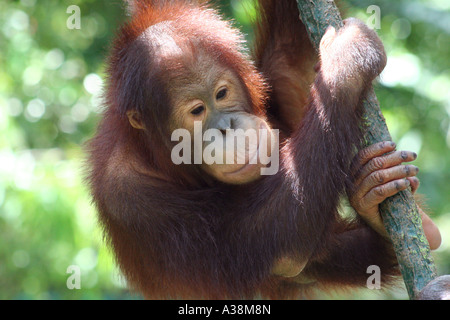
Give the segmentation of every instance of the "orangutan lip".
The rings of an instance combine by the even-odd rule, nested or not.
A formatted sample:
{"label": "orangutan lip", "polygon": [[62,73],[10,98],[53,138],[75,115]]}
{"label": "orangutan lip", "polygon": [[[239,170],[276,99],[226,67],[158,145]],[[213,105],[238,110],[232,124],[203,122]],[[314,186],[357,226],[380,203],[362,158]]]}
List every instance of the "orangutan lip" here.
{"label": "orangutan lip", "polygon": [[247,163],[240,168],[234,171],[229,172],[225,172],[224,175],[233,175],[241,173],[246,171],[251,165],[252,164]]}
{"label": "orangutan lip", "polygon": [[243,166],[236,170],[235,171],[227,172],[223,173],[226,175],[232,175],[244,172],[248,168],[252,166],[253,165],[257,165],[257,162],[253,163],[251,163],[252,161],[253,160],[258,157],[260,144],[259,146],[259,143],[257,149],[255,152],[252,156],[252,158],[246,163]]}

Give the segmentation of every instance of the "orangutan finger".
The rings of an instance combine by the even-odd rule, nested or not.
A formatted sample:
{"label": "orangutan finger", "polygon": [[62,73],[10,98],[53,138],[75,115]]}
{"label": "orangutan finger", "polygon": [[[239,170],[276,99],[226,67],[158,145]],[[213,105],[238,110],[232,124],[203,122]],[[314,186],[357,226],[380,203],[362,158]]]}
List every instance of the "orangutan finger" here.
{"label": "orangutan finger", "polygon": [[389,154],[373,158],[362,168],[358,175],[356,179],[355,184],[361,183],[367,176],[376,171],[392,167],[399,165],[404,162],[408,162],[413,161],[417,158],[417,154],[413,152],[407,151],[396,151]]}
{"label": "orangutan finger", "polygon": [[419,172],[419,168],[413,165],[400,165],[393,167],[376,171],[367,176],[361,183],[357,192],[363,196],[369,192],[373,188],[391,181],[414,176]]}
{"label": "orangutan finger", "polygon": [[385,154],[394,150],[395,150],[396,145],[394,142],[388,141],[384,141],[382,142],[376,143],[365,148],[359,151],[356,157],[355,156],[354,165],[356,167],[360,166],[359,167],[363,166],[370,160],[375,157],[381,156]]}
{"label": "orangutan finger", "polygon": [[398,179],[376,187],[370,190],[361,200],[365,207],[377,205],[384,201],[387,198],[394,195],[403,190],[407,189],[410,185],[409,180],[405,179]]}
{"label": "orangutan finger", "polygon": [[406,178],[410,181],[411,191],[414,195],[420,185],[420,180],[416,177],[408,177]]}

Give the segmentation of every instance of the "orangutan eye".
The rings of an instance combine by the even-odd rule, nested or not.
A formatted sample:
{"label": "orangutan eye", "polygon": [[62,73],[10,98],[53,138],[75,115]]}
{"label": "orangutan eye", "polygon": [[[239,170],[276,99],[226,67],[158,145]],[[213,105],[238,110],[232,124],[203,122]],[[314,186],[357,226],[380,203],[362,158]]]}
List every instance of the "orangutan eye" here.
{"label": "orangutan eye", "polygon": [[227,94],[227,90],[228,89],[224,88],[222,89],[218,92],[216,96],[216,100],[220,100],[224,98]]}
{"label": "orangutan eye", "polygon": [[191,111],[191,114],[194,115],[200,115],[205,109],[205,107],[203,106],[199,106],[197,107]]}

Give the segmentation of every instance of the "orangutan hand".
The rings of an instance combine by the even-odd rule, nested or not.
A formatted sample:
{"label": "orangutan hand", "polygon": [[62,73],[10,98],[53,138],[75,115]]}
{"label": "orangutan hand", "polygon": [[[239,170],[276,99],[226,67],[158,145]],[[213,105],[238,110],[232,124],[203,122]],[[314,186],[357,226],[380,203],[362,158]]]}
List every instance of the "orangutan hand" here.
{"label": "orangutan hand", "polygon": [[[418,167],[410,164],[403,165],[404,162],[411,162],[417,158],[417,154],[409,151],[395,151],[396,146],[394,142],[384,141],[370,146],[361,150],[356,157],[354,163],[354,170],[357,172],[355,181],[354,190],[349,197],[350,204],[367,223],[376,231],[387,238],[387,233],[384,227],[381,216],[379,212],[379,204],[389,197],[397,193],[410,187],[413,195],[419,187],[420,182],[416,176],[419,171]],[[438,248],[441,242],[441,238],[439,230],[430,218],[419,208],[425,234],[432,250]]]}

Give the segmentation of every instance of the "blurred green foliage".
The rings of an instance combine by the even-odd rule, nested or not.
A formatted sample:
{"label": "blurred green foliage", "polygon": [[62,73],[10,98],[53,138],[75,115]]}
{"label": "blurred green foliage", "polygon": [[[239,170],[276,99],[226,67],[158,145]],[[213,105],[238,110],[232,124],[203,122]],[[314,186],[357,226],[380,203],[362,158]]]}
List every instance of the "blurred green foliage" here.
{"label": "blurred green foliage", "polygon": [[[100,103],[104,72],[104,60],[114,31],[125,18],[121,1],[72,0],[68,1],[32,0],[10,1],[0,1],[0,284],[0,299],[81,299],[140,298],[128,292],[116,268],[111,254],[104,245],[83,177],[83,143],[93,135],[101,110]],[[385,44],[389,60],[376,91],[393,137],[401,149],[413,150],[420,155],[416,163],[420,168],[421,191],[428,199],[429,210],[440,228],[444,240],[441,248],[434,253],[440,274],[450,274],[450,245],[447,241],[450,234],[450,86],[450,3],[446,0],[429,0],[395,1],[381,0],[359,1],[353,0],[344,5],[346,16],[356,16],[367,22],[371,14],[366,12],[367,6],[376,5],[381,9],[381,27],[378,31]],[[236,23],[252,41],[249,17],[256,16],[251,0],[221,0],[223,14],[236,19]],[[323,298],[406,298],[402,290],[379,293],[368,290],[361,290],[348,295],[328,295]],[[81,289],[68,290],[66,283],[70,274],[65,272],[71,264],[81,267]],[[81,10],[81,29],[69,29],[66,23],[72,12],[65,12],[70,5],[77,5]]]}

